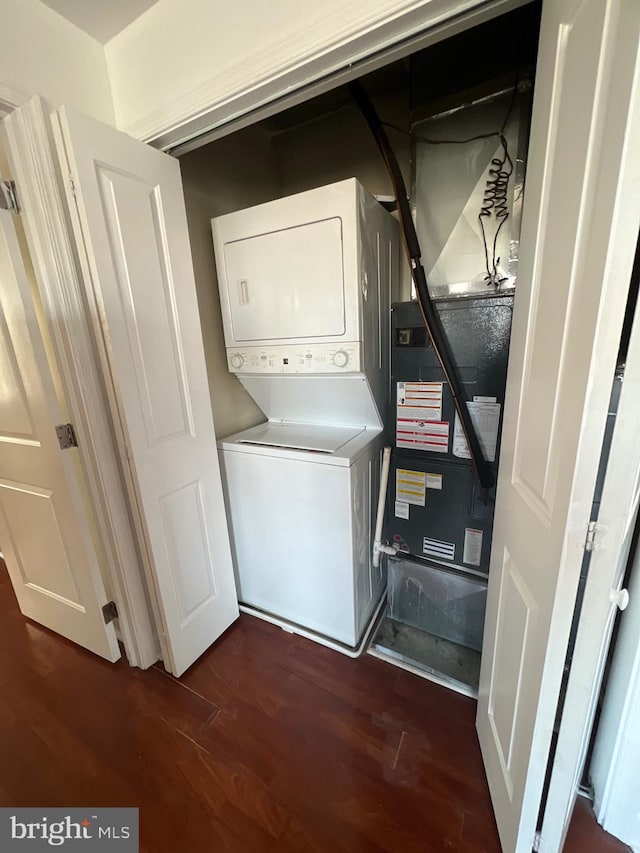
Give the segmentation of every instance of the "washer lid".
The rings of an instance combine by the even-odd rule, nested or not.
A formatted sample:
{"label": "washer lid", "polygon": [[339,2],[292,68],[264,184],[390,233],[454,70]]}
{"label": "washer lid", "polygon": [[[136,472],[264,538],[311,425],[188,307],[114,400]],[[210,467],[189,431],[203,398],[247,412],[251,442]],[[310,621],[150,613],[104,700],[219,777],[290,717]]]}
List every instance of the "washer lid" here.
{"label": "washer lid", "polygon": [[280,423],[266,422],[244,432],[235,440],[235,444],[243,444],[311,451],[326,454],[331,454],[337,451],[347,443],[365,430],[361,428]]}
{"label": "washer lid", "polygon": [[305,375],[301,374],[257,375],[237,375],[240,381],[270,421],[305,424],[320,424],[357,429],[364,427],[382,428],[382,424],[367,377],[360,373],[348,374],[327,374]]}

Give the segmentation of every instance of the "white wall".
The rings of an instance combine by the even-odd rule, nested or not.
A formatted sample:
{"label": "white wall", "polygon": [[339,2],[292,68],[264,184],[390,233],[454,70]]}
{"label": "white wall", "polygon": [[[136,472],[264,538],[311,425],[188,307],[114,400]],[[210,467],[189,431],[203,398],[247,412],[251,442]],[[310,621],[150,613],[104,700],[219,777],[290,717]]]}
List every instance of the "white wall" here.
{"label": "white wall", "polygon": [[[113,91],[117,126],[145,141],[213,107],[216,115],[228,118],[236,107],[232,103],[239,93],[267,91],[271,96],[344,66],[348,62],[462,11],[482,5],[483,0],[324,0],[317,2],[292,0],[161,0],[105,45]],[[293,75],[305,65],[304,73]]]}
{"label": "white wall", "polygon": [[[393,188],[385,165],[371,132],[355,104],[351,104],[331,113],[278,134],[272,141],[281,196],[288,195],[355,176],[371,195],[393,195]],[[403,93],[390,93],[372,98],[376,111],[382,119],[408,131],[410,127],[409,87]],[[409,193],[411,194],[411,145],[409,137],[390,129],[389,134]],[[400,290],[392,297],[401,301],[411,299],[411,276],[404,252],[401,252]]]}
{"label": "white wall", "polygon": [[0,0],[0,98],[3,93],[3,84],[16,87],[31,95],[41,93],[54,107],[64,103],[110,124],[114,124],[114,111],[103,46],[37,0]]}
{"label": "white wall", "polygon": [[214,257],[210,219],[216,216],[266,201],[279,196],[272,150],[268,138],[252,127],[186,155],[180,159],[200,316],[216,433],[219,438],[262,422],[266,418],[233,374],[228,373]]}
{"label": "white wall", "polygon": [[[279,181],[283,195],[299,192],[339,180],[356,177],[372,195],[393,195],[393,188],[383,160],[370,130],[356,105],[351,103],[332,113],[278,134],[273,140]],[[409,131],[410,125],[408,85],[404,93],[375,97],[373,101],[378,113],[383,119]],[[411,146],[409,137],[394,131],[389,131],[409,192],[411,188],[410,161]]]}

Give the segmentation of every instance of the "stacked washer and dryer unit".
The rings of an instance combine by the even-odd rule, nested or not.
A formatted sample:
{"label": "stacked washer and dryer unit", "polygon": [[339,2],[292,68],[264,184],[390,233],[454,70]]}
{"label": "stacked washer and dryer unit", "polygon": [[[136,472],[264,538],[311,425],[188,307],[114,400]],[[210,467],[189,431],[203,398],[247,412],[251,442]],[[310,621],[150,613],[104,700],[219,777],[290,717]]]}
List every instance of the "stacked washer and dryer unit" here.
{"label": "stacked washer and dryer unit", "polygon": [[382,569],[373,566],[371,547],[379,485],[383,439],[383,414],[388,404],[390,347],[389,315],[399,267],[397,222],[354,178],[216,218],[212,223],[228,365],[267,417],[267,422],[219,441],[239,601],[255,613],[350,652],[359,646],[382,598],[386,581]]}

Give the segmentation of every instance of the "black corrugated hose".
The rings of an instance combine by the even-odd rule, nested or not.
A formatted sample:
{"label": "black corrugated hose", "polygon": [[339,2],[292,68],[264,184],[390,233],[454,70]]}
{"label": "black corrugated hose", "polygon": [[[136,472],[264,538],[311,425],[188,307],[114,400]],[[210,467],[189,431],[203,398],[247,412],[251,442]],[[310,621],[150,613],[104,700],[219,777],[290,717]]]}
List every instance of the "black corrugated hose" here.
{"label": "black corrugated hose", "polygon": [[419,308],[428,334],[451,391],[455,407],[470,450],[472,465],[482,487],[487,490],[493,486],[495,481],[492,469],[485,459],[468,409],[465,391],[438,312],[431,299],[421,258],[421,251],[407,196],[405,183],[395,154],[390,144],[385,130],[369,98],[358,82],[351,82],[348,87],[373,134],[391,178],[397,203],[403,240],[416,290]]}

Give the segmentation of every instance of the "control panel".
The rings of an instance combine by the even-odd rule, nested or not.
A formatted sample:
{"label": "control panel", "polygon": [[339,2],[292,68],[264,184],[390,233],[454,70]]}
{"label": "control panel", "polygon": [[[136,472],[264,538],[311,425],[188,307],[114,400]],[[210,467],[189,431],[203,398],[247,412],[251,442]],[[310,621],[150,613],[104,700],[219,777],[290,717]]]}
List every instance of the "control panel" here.
{"label": "control panel", "polygon": [[360,343],[351,343],[302,345],[288,345],[263,347],[248,347],[228,349],[227,354],[229,372],[253,374],[259,373],[282,374],[352,373],[361,371]]}

